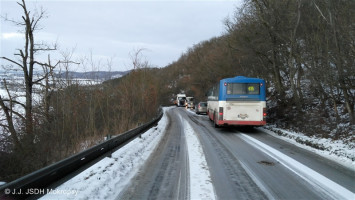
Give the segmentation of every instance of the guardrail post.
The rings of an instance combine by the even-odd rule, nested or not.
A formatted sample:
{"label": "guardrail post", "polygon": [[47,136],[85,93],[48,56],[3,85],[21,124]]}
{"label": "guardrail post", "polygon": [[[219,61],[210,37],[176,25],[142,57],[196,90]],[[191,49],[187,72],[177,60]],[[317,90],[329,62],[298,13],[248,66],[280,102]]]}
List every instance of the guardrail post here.
{"label": "guardrail post", "polygon": [[108,134],[106,135],[104,140],[107,141],[105,140],[110,140],[112,137],[112,135],[110,134]]}

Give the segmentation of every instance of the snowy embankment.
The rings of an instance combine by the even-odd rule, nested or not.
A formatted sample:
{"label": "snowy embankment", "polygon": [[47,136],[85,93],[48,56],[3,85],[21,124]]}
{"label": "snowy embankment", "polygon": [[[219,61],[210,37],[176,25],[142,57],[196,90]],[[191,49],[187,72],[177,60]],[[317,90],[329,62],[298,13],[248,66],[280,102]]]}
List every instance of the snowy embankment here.
{"label": "snowy embankment", "polygon": [[353,170],[355,169],[355,145],[354,138],[347,141],[341,140],[333,140],[329,138],[328,139],[324,138],[310,137],[303,134],[289,131],[271,126],[267,126],[264,128],[258,128],[263,131],[275,137],[279,138],[295,145],[304,149],[311,151],[336,162],[344,166]]}
{"label": "snowy embankment", "polygon": [[[153,151],[161,139],[168,123],[168,119],[165,114],[164,115],[156,127],[151,128],[139,137],[127,144],[112,154],[111,157],[107,157],[98,162],[84,171],[58,187],[50,193],[42,197],[41,199],[115,199],[123,188],[138,171],[140,167],[144,164],[146,160]],[[170,108],[164,108],[164,113]]]}

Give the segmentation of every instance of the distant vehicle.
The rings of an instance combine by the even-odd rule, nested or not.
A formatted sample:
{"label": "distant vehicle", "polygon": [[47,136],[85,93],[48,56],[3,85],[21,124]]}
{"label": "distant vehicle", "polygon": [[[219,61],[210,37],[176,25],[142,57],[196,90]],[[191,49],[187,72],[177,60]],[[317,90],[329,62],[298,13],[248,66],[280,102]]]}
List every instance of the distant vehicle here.
{"label": "distant vehicle", "polygon": [[222,79],[209,90],[207,94],[208,98],[208,105],[207,110],[209,119],[213,121],[216,127],[230,125],[262,126],[266,124],[266,91],[265,82],[263,79],[255,78],[251,78],[240,76],[236,76],[238,77]]}
{"label": "distant vehicle", "polygon": [[184,94],[177,94],[176,105],[179,107],[185,106],[186,102],[186,95]]}
{"label": "distant vehicle", "polygon": [[200,114],[202,113],[207,114],[207,102],[200,102],[196,105],[195,110],[196,114]]}
{"label": "distant vehicle", "polygon": [[186,97],[187,103],[187,108],[194,109],[194,97]]}

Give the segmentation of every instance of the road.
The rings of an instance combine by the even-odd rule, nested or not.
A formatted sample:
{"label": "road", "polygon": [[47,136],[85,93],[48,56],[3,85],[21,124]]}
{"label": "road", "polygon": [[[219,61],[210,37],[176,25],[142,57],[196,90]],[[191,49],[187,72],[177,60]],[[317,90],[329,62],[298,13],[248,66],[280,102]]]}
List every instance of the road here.
{"label": "road", "polygon": [[173,108],[166,113],[169,120],[165,135],[158,147],[143,167],[130,183],[120,194],[116,199],[190,199],[190,195],[194,189],[194,185],[190,184],[192,179],[189,167],[189,152],[187,148],[186,135],[192,133],[186,132],[186,121],[191,126],[200,143],[207,163],[214,194],[210,199],[355,199],[355,175],[353,171],[311,152],[301,149],[294,145],[271,136],[259,129],[244,130],[240,128],[215,128],[206,116],[197,115],[182,108]]}
{"label": "road", "polygon": [[174,113],[166,113],[169,120],[164,137],[152,156],[145,165],[126,188],[117,199],[189,199],[189,172],[188,157],[184,132],[182,128],[180,118]]}

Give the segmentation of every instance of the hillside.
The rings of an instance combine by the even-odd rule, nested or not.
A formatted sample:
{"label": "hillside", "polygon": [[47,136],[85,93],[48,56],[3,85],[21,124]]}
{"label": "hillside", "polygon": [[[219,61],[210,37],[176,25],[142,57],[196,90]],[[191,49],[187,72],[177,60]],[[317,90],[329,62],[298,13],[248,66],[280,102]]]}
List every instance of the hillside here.
{"label": "hillside", "polygon": [[[347,12],[349,8],[355,8],[354,2],[348,2],[342,5],[336,4],[332,7],[321,2],[300,2],[290,1],[284,2],[272,1],[266,6],[257,1],[250,2],[246,1],[242,9],[237,11],[234,18],[225,21],[228,32],[223,36],[198,43],[189,49],[175,62],[163,69],[161,73],[170,94],[174,94],[184,91],[190,96],[195,96],[197,100],[205,100],[204,94],[211,85],[222,78],[237,76],[259,77],[266,80],[268,89],[267,93],[268,123],[294,131],[304,132],[306,135],[336,139],[343,138],[354,140],[354,111],[355,93],[354,82],[355,66],[353,46],[354,34],[350,29],[354,27],[350,20],[355,18],[354,14]],[[327,10],[328,14],[319,18],[321,15],[320,10]],[[323,23],[328,20],[337,20],[332,23]],[[331,18],[336,12],[337,18]],[[318,27],[318,29],[313,29],[309,27]],[[282,18],[282,22],[277,20]]]}

